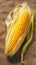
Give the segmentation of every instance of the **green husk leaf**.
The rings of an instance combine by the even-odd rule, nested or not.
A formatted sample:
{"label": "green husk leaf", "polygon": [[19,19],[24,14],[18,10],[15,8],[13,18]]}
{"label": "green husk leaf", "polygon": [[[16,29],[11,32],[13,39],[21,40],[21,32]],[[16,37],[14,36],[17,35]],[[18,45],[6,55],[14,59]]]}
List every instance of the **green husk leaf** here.
{"label": "green husk leaf", "polygon": [[22,49],[21,58],[21,63],[24,63],[23,55],[24,55],[27,49],[27,48],[31,42],[33,37],[34,27],[34,12],[32,10],[32,15],[31,19],[30,23],[31,22],[29,31],[26,37],[27,40],[25,44]]}

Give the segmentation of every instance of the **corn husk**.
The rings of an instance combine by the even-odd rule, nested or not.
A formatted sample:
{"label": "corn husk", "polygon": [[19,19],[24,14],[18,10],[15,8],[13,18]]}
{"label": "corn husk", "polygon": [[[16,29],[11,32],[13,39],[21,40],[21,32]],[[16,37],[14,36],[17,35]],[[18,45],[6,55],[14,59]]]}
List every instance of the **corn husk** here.
{"label": "corn husk", "polygon": [[[6,20],[6,26],[7,26],[7,36],[6,36],[6,41],[5,41],[5,53],[8,56],[9,55],[10,57],[13,56],[19,49],[22,46],[23,42],[25,40],[25,37],[28,41],[29,37],[28,37],[29,36],[28,33],[29,33],[29,28],[30,28],[31,15],[32,16],[31,8],[28,6],[26,2],[22,3],[22,4],[19,4],[16,6],[15,9],[13,10],[13,12],[12,11],[9,14]],[[13,39],[11,38],[11,40],[10,40],[10,36],[11,36],[12,31],[14,24],[15,24],[19,16],[21,13],[23,9],[24,11],[28,11],[29,14],[29,22],[27,24],[25,28],[26,28],[26,31],[24,31],[24,33],[17,40],[16,44],[14,45],[14,48],[12,48],[10,52],[8,52],[8,46],[10,50],[10,43],[9,43],[9,39],[10,41]],[[26,42],[26,44],[25,44],[24,48],[22,49],[22,54],[24,53],[26,47],[27,48],[28,44],[27,44],[28,42]],[[13,42],[15,42],[13,41]],[[13,43],[11,42],[13,44]],[[13,13],[13,14],[12,13]],[[12,15],[11,15],[12,14]],[[20,31],[19,31],[20,32]],[[15,32],[14,32],[15,33]],[[32,32],[33,33],[33,32]],[[30,40],[31,41],[31,40]],[[11,46],[12,46],[12,45]]]}

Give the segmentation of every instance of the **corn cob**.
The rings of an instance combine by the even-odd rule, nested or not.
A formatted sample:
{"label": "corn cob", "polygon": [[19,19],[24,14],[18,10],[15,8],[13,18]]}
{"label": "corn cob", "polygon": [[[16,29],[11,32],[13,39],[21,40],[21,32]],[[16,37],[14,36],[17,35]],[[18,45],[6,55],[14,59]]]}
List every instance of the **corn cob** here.
{"label": "corn cob", "polygon": [[[17,43],[16,44],[17,41],[23,33],[27,33],[25,32],[27,29],[29,20],[29,16],[28,11],[27,12],[26,10],[22,12],[18,18],[17,21],[13,26],[11,30],[11,34],[10,34],[7,42],[8,46],[7,49],[8,47],[7,52],[9,54],[11,52]],[[22,18],[21,19],[21,17],[22,17]],[[25,19],[25,20],[24,21],[24,19]],[[25,28],[25,26],[26,26],[26,27]]]}

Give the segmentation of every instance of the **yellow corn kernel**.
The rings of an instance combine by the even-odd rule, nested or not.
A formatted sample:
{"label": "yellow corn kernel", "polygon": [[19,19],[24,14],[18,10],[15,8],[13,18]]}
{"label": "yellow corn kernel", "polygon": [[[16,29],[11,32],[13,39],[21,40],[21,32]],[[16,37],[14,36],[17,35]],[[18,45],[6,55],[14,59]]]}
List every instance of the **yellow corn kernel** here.
{"label": "yellow corn kernel", "polygon": [[8,43],[9,43],[7,52],[10,53],[13,49],[15,46],[17,41],[23,33],[24,33],[29,22],[29,15],[27,10],[23,11],[22,11],[19,16],[16,22],[13,26],[12,31],[10,38],[10,40],[8,37],[9,41]]}

